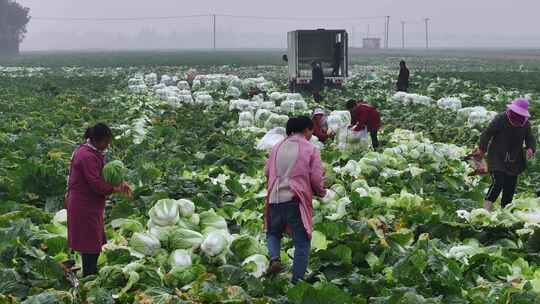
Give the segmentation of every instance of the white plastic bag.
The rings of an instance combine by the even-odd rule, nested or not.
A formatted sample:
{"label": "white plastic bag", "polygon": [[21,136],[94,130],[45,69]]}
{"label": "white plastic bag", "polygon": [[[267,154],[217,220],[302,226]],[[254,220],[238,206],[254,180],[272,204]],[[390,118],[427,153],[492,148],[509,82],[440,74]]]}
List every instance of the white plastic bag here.
{"label": "white plastic bag", "polygon": [[348,140],[348,142],[353,143],[361,142],[364,141],[368,140],[368,134],[367,129],[363,129],[359,131],[354,131],[353,129],[349,129]]}
{"label": "white plastic bag", "polygon": [[239,114],[239,120],[238,125],[240,128],[244,128],[253,126],[254,122],[254,118],[252,113],[248,111],[244,111]]}
{"label": "white plastic bag", "polygon": [[343,128],[347,128],[351,123],[351,115],[349,111],[335,111],[331,112],[326,121],[328,125],[328,129],[331,131],[336,131]]}
{"label": "white plastic bag", "polygon": [[281,127],[276,127],[267,132],[259,141],[257,144],[256,149],[261,150],[271,150],[274,146],[286,138],[286,132],[285,128]]}

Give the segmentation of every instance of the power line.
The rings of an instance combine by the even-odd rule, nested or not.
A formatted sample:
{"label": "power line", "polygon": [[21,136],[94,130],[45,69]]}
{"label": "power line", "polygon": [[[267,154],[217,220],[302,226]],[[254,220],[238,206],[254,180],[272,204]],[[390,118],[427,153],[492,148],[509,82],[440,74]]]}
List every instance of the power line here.
{"label": "power line", "polygon": [[272,16],[265,16],[243,15],[233,15],[221,14],[220,17],[238,18],[247,19],[273,20],[340,20],[347,21],[368,20],[372,20],[384,18],[384,16],[374,16],[352,17],[288,17],[278,16],[280,17]]}
{"label": "power line", "polygon": [[386,16],[371,16],[349,17],[294,17],[272,16],[239,15],[219,14],[198,14],[194,15],[164,16],[140,17],[40,17],[42,16],[32,17],[32,20],[47,21],[134,21],[157,20],[185,19],[188,18],[213,17],[213,16],[222,17],[245,19],[274,20],[339,20],[346,21],[369,20],[384,18]]}
{"label": "power line", "polygon": [[166,20],[177,19],[194,18],[207,17],[212,16],[207,14],[200,14],[198,15],[169,16],[149,17],[117,17],[99,18],[91,17],[75,18],[65,17],[67,18],[61,17],[32,17],[31,20],[52,21],[133,21],[156,20]]}

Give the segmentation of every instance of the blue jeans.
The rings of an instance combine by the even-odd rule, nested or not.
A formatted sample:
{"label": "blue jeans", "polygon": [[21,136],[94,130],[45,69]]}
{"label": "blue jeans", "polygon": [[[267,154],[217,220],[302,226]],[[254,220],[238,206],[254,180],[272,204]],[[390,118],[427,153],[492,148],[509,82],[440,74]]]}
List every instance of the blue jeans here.
{"label": "blue jeans", "polygon": [[267,245],[271,260],[279,260],[281,247],[281,240],[287,224],[292,231],[294,250],[293,273],[292,282],[295,283],[299,280],[303,279],[305,273],[307,269],[311,244],[306,231],[303,225],[300,213],[299,203],[294,201],[276,204],[270,204],[268,212]]}

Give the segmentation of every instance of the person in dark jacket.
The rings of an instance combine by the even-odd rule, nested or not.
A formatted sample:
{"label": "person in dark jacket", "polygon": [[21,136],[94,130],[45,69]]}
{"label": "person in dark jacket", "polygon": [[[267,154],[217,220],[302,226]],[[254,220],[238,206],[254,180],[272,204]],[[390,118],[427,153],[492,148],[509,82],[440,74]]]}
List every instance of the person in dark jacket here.
{"label": "person in dark jacket", "polygon": [[354,131],[360,131],[366,128],[370,135],[371,139],[373,148],[377,149],[379,145],[378,136],[378,130],[380,129],[381,125],[380,113],[378,112],[377,108],[371,105],[364,102],[358,102],[352,99],[347,102],[346,106],[347,110],[351,113],[351,124],[350,128],[353,128]]}
{"label": "person in dark jacket", "polygon": [[318,102],[322,101],[322,96],[320,95],[320,91],[321,91],[324,85],[324,76],[322,68],[320,63],[315,61],[313,62],[312,63],[312,74],[311,87],[313,95],[314,101]]}
{"label": "person in dark jacket", "polygon": [[410,74],[405,62],[403,59],[400,63],[400,69],[397,84],[397,91],[402,92],[407,92],[408,90],[409,82],[409,78]]}
{"label": "person in dark jacket", "polygon": [[487,157],[488,169],[492,179],[492,183],[487,194],[484,205],[485,210],[491,211],[493,204],[502,192],[501,206],[504,207],[512,202],[515,193],[518,176],[526,169],[526,161],[534,156],[535,152],[535,139],[532,133],[530,124],[528,120],[530,116],[528,109],[529,101],[522,98],[514,101],[508,106],[506,112],[497,115],[480,137],[480,143],[479,148],[475,151],[475,155],[482,156],[487,152]]}
{"label": "person in dark jacket", "polygon": [[70,166],[66,199],[68,235],[68,244],[71,249],[80,253],[82,257],[83,277],[97,273],[97,263],[102,247],[106,242],[104,227],[104,216],[106,197],[113,193],[122,193],[131,197],[131,188],[125,181],[116,187],[107,183],[102,176],[102,170],[106,162],[104,152],[112,141],[112,133],[109,127],[100,123],[86,130],[85,142],[77,148],[73,154]]}
{"label": "person in dark jacket", "polygon": [[342,57],[342,44],[341,42],[337,42],[334,47],[333,60],[333,67],[332,76],[339,76],[339,70],[341,65]]}

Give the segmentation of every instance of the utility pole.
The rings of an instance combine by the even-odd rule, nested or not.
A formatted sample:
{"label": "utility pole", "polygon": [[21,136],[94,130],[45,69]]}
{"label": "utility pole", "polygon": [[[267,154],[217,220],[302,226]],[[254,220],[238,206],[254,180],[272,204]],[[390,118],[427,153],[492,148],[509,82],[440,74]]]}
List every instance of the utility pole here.
{"label": "utility pole", "polygon": [[401,21],[402,29],[402,49],[405,49],[405,21]]}
{"label": "utility pole", "polygon": [[384,47],[386,47],[386,43],[387,31],[388,31],[387,26],[387,22],[385,17],[384,32]]}
{"label": "utility pole", "polygon": [[425,20],[425,28],[426,44],[426,49],[430,48],[429,47],[429,23],[430,19],[428,18],[423,19]]}
{"label": "utility pole", "polygon": [[386,48],[389,48],[390,46],[390,16],[386,16]]}
{"label": "utility pole", "polygon": [[386,31],[385,44],[385,48],[388,49],[389,47],[389,30],[390,20],[390,16],[386,16]]}
{"label": "utility pole", "polygon": [[211,15],[213,16],[213,49],[216,50],[216,14]]}
{"label": "utility pole", "polygon": [[350,41],[351,41],[350,45],[353,49],[355,45],[355,26],[352,26],[351,37]]}

